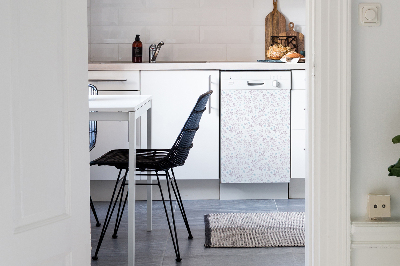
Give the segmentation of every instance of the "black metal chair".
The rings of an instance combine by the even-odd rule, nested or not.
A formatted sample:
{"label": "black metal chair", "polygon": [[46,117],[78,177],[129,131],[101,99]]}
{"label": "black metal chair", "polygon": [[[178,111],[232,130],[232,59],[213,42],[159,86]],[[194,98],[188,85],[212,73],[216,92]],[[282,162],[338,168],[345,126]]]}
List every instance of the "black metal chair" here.
{"label": "black metal chair", "polygon": [[[91,151],[95,146],[97,138],[97,121],[89,121],[89,151]],[[101,226],[101,222],[100,224],[94,205],[91,196],[90,197],[90,205],[91,209],[96,221],[96,227],[100,227]],[[96,87],[96,86],[93,85],[88,83],[89,95],[98,95],[98,91]]]}
{"label": "black metal chair", "polygon": [[[184,165],[190,150],[193,146],[193,139],[197,130],[199,129],[199,123],[203,113],[206,109],[206,104],[213,91],[210,91],[201,95],[198,99],[186,122],[171,149],[136,149],[136,171],[147,172],[139,175],[155,175],[157,178],[157,184],[159,188],[167,220],[168,225],[176,256],[176,261],[181,261],[172,202],[171,189],[172,188],[187,230],[189,239],[193,238],[186,215],[181,197],[175,177],[173,168]],[[118,238],[117,233],[125,206],[127,201],[128,193],[124,196],[124,188],[127,183],[126,179],[128,171],[129,159],[129,149],[112,150],[91,162],[91,165],[104,165],[113,166],[120,170],[116,181],[99,241],[94,255],[91,259],[97,260],[99,250],[116,205],[119,199],[119,206],[113,236],[113,238]],[[168,190],[168,199],[170,203],[170,214],[168,212],[160,181],[160,176],[165,176]],[[115,193],[119,184],[119,189],[115,198]],[[121,179],[122,170],[126,170],[125,171]],[[170,215],[173,221],[171,227]],[[158,172],[165,172],[163,175]]]}

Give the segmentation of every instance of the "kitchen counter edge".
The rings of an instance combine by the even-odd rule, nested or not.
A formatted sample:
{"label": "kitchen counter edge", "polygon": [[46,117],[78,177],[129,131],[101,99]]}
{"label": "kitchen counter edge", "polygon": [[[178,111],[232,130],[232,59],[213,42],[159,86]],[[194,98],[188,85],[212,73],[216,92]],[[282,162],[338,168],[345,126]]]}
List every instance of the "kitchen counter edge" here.
{"label": "kitchen counter edge", "polygon": [[297,63],[293,64],[287,63],[273,63],[251,62],[208,62],[206,63],[88,63],[88,71],[123,71],[146,70],[152,71],[163,70],[301,70],[306,69],[306,63]]}

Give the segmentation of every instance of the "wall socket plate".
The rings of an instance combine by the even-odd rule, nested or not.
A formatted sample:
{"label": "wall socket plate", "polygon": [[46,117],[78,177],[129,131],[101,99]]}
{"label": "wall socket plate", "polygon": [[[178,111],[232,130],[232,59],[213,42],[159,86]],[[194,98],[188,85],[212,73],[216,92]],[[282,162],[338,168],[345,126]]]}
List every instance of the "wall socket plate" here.
{"label": "wall socket plate", "polygon": [[391,217],[390,202],[390,195],[381,195],[369,194],[368,197],[368,215],[370,219],[373,219],[385,217]]}

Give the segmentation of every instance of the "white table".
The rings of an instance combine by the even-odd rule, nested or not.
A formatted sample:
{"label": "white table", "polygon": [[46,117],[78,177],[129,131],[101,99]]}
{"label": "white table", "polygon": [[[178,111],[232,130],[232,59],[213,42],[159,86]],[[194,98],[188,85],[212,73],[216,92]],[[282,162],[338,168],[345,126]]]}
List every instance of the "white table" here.
{"label": "white table", "polygon": [[[151,148],[151,117],[152,97],[148,95],[89,95],[89,119],[95,121],[128,121],[129,149],[129,178],[129,183],[128,188],[129,192],[128,201],[129,201],[128,208],[128,265],[133,266],[135,262],[135,180],[136,158],[136,119],[145,114],[147,114],[147,148]],[[147,193],[147,230],[152,231],[152,191],[151,186],[148,186]],[[151,184],[151,176],[149,176],[147,182]]]}

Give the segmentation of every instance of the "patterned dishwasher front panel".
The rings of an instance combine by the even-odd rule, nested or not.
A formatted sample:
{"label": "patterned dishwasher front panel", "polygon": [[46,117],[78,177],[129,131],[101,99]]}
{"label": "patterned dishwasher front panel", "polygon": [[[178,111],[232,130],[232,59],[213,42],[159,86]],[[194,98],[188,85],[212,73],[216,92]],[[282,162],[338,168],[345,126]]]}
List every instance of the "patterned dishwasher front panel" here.
{"label": "patterned dishwasher front panel", "polygon": [[290,90],[281,90],[221,90],[221,156],[220,160],[221,172],[221,183],[278,183],[290,181]]}

